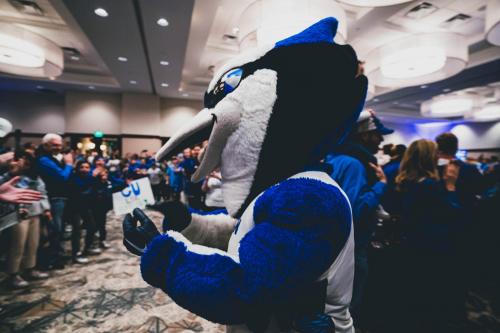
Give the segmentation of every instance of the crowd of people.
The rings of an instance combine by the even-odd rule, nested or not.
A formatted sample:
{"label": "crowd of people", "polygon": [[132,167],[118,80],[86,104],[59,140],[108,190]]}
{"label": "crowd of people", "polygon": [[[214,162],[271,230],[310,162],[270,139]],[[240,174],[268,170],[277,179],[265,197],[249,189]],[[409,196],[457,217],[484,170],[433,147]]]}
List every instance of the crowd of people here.
{"label": "crowd of people", "polygon": [[[384,136],[391,133],[373,113],[369,112],[360,118],[354,131],[342,145],[333,149],[322,162],[332,177],[345,192],[351,203],[355,232],[355,273],[351,311],[358,325],[362,325],[364,308],[371,294],[368,289],[381,289],[371,278],[371,253],[381,245],[398,247],[400,261],[391,263],[398,267],[398,283],[392,285],[395,307],[408,327],[417,331],[433,331],[427,325],[443,327],[465,319],[464,307],[468,273],[463,270],[478,250],[471,247],[471,229],[477,228],[478,215],[491,219],[490,212],[498,201],[500,165],[496,157],[471,162],[457,159],[458,139],[453,133],[442,133],[433,141],[422,139],[412,142],[409,146],[388,144],[379,149]],[[0,154],[0,195],[3,229],[0,234],[9,286],[13,288],[26,288],[31,280],[49,278],[48,270],[64,268],[68,263],[83,265],[89,263],[88,256],[98,255],[109,247],[106,232],[106,217],[112,206],[112,193],[119,191],[136,179],[148,176],[156,203],[164,201],[182,201],[193,211],[202,212],[224,211],[221,172],[215,169],[204,181],[196,183],[191,181],[207,142],[189,148],[165,161],[155,161],[153,152],[144,150],[138,154],[127,154],[122,158],[117,154],[105,158],[97,153],[66,150],[59,134],[46,134],[39,147],[26,143],[21,150]],[[71,255],[66,255],[65,240],[71,240]],[[82,229],[86,235],[82,243]]]}
{"label": "crowd of people", "polygon": [[[62,137],[51,132],[43,137],[42,142],[38,147],[28,142],[14,152],[5,151],[0,156],[0,183],[17,192],[9,196],[9,192],[0,193],[3,230],[0,234],[4,251],[9,288],[24,288],[29,286],[29,280],[45,279],[49,277],[47,270],[64,268],[69,261],[73,264],[85,264],[89,262],[88,256],[98,255],[111,246],[106,239],[106,215],[112,208],[112,193],[119,191],[136,179],[148,176],[156,203],[172,200],[180,200],[188,205],[194,211],[224,210],[222,197],[220,172],[214,171],[204,182],[194,183],[189,180],[199,164],[198,157],[202,146],[187,148],[180,154],[160,163],[155,161],[152,152],[144,150],[138,154],[127,154],[123,159],[116,156],[105,157],[93,151],[83,153],[78,150],[69,150],[64,147]],[[69,259],[64,246],[66,240],[71,240],[71,254]],[[85,235],[82,243],[82,229]]]}
{"label": "crowd of people", "polygon": [[[434,141],[423,139],[412,142],[409,146],[389,144],[378,150],[384,136],[391,133],[372,112],[364,113],[348,140],[326,157],[325,161],[333,170],[331,175],[346,193],[351,203],[355,230],[355,271],[353,293],[350,310],[358,327],[362,326],[371,313],[383,314],[374,321],[384,321],[384,331],[427,332],[460,332],[464,329],[466,292],[470,287],[480,270],[479,262],[485,263],[486,269],[495,268],[488,264],[489,252],[483,243],[498,244],[494,241],[488,242],[487,230],[499,230],[494,218],[498,213],[500,166],[496,157],[483,161],[481,165],[457,159],[458,139],[453,133],[443,133],[437,136]],[[386,265],[383,269],[371,264],[372,259],[380,263],[378,252],[386,253]],[[384,246],[393,249],[392,253],[387,250],[379,250]],[[377,307],[385,310],[379,312]]]}

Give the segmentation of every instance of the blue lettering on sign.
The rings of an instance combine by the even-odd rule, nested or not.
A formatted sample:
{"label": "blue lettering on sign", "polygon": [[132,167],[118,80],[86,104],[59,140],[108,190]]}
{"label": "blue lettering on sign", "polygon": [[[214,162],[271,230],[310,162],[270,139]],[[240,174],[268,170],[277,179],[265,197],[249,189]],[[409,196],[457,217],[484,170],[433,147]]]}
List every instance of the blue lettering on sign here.
{"label": "blue lettering on sign", "polygon": [[129,197],[132,193],[136,196],[139,196],[141,192],[140,187],[138,183],[133,183],[129,185],[126,188],[121,191],[121,193],[125,198]]}
{"label": "blue lettering on sign", "polygon": [[[124,189],[121,192],[121,194],[125,197],[129,197],[131,194],[130,188],[128,187]],[[129,190],[128,191],[128,192],[125,191]]]}
{"label": "blue lettering on sign", "polygon": [[131,186],[129,187],[131,187],[133,192],[135,196],[139,196],[141,191],[140,188],[140,187],[138,183],[133,183],[129,185]]}

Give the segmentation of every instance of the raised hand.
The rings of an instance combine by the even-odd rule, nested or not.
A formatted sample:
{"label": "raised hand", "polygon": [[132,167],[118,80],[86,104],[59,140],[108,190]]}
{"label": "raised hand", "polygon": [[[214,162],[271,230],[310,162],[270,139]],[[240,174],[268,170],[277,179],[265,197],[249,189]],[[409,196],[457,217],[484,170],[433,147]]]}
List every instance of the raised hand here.
{"label": "raised hand", "polygon": [[20,179],[19,175],[6,182],[0,186],[0,201],[18,204],[28,204],[37,201],[41,200],[41,194],[40,192],[28,189],[24,189],[13,187]]}

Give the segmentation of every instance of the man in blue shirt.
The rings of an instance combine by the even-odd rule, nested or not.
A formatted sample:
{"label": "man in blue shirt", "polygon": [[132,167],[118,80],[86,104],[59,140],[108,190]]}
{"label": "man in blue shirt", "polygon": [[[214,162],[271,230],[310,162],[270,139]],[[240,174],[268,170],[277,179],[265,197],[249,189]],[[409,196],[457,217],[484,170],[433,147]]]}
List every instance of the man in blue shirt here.
{"label": "man in blue shirt", "polygon": [[201,200],[201,188],[202,182],[194,183],[191,180],[191,176],[195,173],[199,163],[193,156],[191,148],[186,148],[183,152],[183,156],[184,158],[180,165],[184,172],[184,192],[187,198],[190,207],[196,209],[202,209]]}
{"label": "man in blue shirt", "polygon": [[452,161],[460,166],[460,169],[456,186],[457,194],[461,204],[468,208],[472,208],[477,205],[478,197],[485,189],[483,177],[476,166],[457,159],[456,156],[458,149],[458,138],[451,131],[438,135],[435,140],[438,146],[438,162],[440,175],[443,173],[443,167]]}
{"label": "man in blue shirt", "polygon": [[51,207],[52,219],[50,236],[51,260],[51,265],[55,268],[64,268],[63,257],[64,251],[61,242],[64,229],[63,218],[64,212],[68,197],[69,183],[69,179],[73,169],[73,158],[72,153],[62,154],[63,142],[61,136],[53,133],[48,133],[43,137],[38,157],[38,164],[40,175],[45,183]]}
{"label": "man in blue shirt", "polygon": [[361,113],[356,125],[346,143],[339,147],[325,158],[325,162],[331,165],[333,170],[331,176],[341,187],[349,199],[352,208],[355,237],[355,274],[350,311],[356,316],[362,300],[363,290],[367,280],[368,268],[367,252],[371,237],[377,222],[376,213],[387,186],[387,179],[381,167],[377,165],[377,160],[374,155],[379,150],[379,146],[383,139],[383,135],[389,134],[394,131],[385,127],[371,110],[366,110]]}

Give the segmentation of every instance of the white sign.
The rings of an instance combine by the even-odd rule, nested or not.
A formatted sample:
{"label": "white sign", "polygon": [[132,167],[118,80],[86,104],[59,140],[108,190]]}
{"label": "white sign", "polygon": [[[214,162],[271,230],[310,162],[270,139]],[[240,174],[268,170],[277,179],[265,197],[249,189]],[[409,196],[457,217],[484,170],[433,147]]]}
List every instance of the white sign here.
{"label": "white sign", "polygon": [[144,209],[147,204],[154,204],[155,202],[149,179],[148,177],[144,177],[134,181],[121,191],[119,192],[113,193],[113,209],[115,214],[120,215],[131,213],[135,208],[139,208]]}

